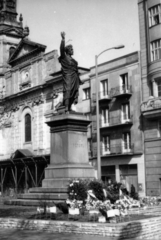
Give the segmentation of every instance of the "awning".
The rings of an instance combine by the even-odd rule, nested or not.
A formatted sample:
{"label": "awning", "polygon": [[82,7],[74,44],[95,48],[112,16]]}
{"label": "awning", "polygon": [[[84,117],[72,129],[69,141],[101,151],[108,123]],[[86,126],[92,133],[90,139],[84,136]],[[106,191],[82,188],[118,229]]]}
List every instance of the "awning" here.
{"label": "awning", "polygon": [[16,153],[13,153],[10,159],[1,160],[0,163],[0,167],[9,167],[21,165],[39,164],[49,164],[50,162],[50,154],[42,155],[34,155],[30,150],[26,149],[19,149],[14,152]]}

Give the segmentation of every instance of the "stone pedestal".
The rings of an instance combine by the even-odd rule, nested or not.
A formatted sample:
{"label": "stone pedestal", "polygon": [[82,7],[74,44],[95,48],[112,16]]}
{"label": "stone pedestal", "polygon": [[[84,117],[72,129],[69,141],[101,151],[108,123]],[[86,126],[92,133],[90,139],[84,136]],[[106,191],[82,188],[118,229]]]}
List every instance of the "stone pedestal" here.
{"label": "stone pedestal", "polygon": [[94,171],[93,167],[89,163],[88,157],[87,136],[87,127],[90,122],[83,114],[73,113],[63,113],[65,114],[55,115],[54,114],[47,116],[47,123],[50,127],[51,137],[51,147],[50,164],[45,170],[45,178],[42,183],[42,188],[54,188],[59,189],[59,192],[67,188],[68,183],[70,179],[87,178],[94,179]]}
{"label": "stone pedestal", "polygon": [[39,205],[41,200],[49,203],[53,203],[53,201],[60,201],[64,200],[68,198],[67,189],[68,184],[71,179],[85,178],[89,178],[93,179],[95,174],[93,167],[89,163],[88,159],[87,136],[87,127],[90,122],[86,118],[84,115],[76,113],[69,113],[67,114],[63,113],[55,115],[54,113],[50,112],[47,116],[46,114],[47,121],[46,123],[50,126],[51,136],[51,149],[50,164],[45,170],[45,178],[42,183],[42,187],[38,187],[29,189],[29,193],[21,194],[17,197],[19,198],[10,200],[5,204],[28,205]]}

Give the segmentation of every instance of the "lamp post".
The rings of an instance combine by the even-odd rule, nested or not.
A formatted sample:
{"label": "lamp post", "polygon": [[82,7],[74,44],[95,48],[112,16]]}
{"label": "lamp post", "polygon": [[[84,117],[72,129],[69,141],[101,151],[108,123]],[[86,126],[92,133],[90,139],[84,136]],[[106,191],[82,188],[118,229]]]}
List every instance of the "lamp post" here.
{"label": "lamp post", "polygon": [[98,98],[99,89],[98,72],[98,61],[97,61],[99,56],[105,52],[110,50],[113,49],[117,49],[124,48],[124,45],[117,45],[119,46],[112,47],[107,49],[103,51],[99,54],[95,56],[95,70],[96,86],[96,116],[97,132],[97,173],[98,179],[101,179],[101,167],[100,150],[100,132],[99,115],[99,96]]}

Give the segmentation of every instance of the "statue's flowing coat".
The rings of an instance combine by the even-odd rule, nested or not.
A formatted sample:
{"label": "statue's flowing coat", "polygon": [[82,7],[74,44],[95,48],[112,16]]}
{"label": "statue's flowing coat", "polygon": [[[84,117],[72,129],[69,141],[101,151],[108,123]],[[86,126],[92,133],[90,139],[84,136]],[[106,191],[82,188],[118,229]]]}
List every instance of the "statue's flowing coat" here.
{"label": "statue's flowing coat", "polygon": [[71,104],[76,100],[77,102],[78,96],[78,92],[80,80],[79,78],[78,67],[78,63],[70,56],[65,54],[65,44],[63,40],[62,39],[60,49],[61,55],[59,59],[59,63],[60,62],[62,67],[63,83],[63,101],[66,101],[64,100],[69,99]]}

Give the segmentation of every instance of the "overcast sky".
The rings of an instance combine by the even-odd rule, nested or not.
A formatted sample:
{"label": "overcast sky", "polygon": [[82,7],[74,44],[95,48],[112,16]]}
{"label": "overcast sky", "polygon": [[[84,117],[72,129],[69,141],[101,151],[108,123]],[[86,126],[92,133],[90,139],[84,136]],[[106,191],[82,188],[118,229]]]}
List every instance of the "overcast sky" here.
{"label": "overcast sky", "polygon": [[66,41],[72,40],[71,44],[74,46],[74,57],[78,62],[81,67],[91,67],[95,65],[95,56],[106,49],[120,44],[124,44],[126,48],[118,50],[110,50],[99,57],[99,63],[107,61],[132,52],[140,50],[139,35],[138,12],[138,6],[137,4],[138,0],[17,0],[18,4],[17,10],[18,14],[22,13],[24,21],[24,26],[28,25],[30,29],[30,40],[43,44],[47,46],[46,52],[48,52],[57,49],[59,54],[59,48],[61,39],[60,34],[61,30],[66,32]]}

